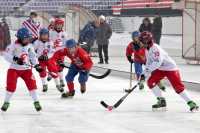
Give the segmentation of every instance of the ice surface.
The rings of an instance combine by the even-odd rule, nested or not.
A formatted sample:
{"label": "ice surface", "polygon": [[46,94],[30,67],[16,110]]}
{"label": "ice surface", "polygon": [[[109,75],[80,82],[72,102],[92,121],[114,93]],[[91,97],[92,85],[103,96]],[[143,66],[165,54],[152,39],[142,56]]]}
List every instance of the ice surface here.
{"label": "ice surface", "polygon": [[[154,96],[146,87],[144,91],[135,90],[125,101],[121,106],[112,112],[107,111],[98,103],[103,100],[112,105],[117,100],[124,94],[123,89],[129,86],[129,80],[114,77],[110,77],[100,80],[90,78],[88,84],[87,93],[83,95],[79,93],[79,87],[76,81],[76,94],[74,99],[64,100],[60,99],[60,93],[56,90],[53,82],[49,82],[49,90],[46,94],[41,92],[41,84],[38,77],[38,73],[34,72],[38,83],[38,91],[40,95],[41,102],[43,109],[42,113],[38,114],[33,107],[31,98],[29,96],[25,86],[21,79],[19,80],[17,91],[12,99],[10,108],[9,108],[8,112],[0,114],[0,133],[181,133],[199,133],[200,129],[200,122],[199,113],[190,113],[184,102],[170,87],[164,95],[166,96],[168,104],[168,112],[151,112],[151,105],[156,102]],[[3,102],[5,89],[6,73],[9,64],[0,57],[1,67],[0,71],[1,75],[0,79],[1,83],[0,98],[2,104]],[[199,96],[200,94],[196,92],[189,92],[196,101],[200,100]]]}

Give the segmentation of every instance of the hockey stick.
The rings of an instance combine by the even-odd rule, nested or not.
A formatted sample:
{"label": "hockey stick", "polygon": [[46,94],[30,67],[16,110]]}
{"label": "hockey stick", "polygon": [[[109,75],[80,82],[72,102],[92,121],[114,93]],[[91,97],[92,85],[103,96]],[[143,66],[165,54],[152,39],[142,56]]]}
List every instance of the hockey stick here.
{"label": "hockey stick", "polygon": [[[56,76],[57,76],[57,73],[47,71],[46,69],[45,72],[51,75]],[[32,68],[34,68],[34,66],[30,64],[23,64]]]}
{"label": "hockey stick", "polygon": [[110,111],[111,111],[119,106],[126,98],[132,91],[133,93],[133,90],[137,87],[139,83],[138,83],[133,87],[131,88],[130,92],[127,93],[122,97],[112,106],[111,106],[107,104],[103,101],[100,102],[101,105],[106,108]]}
{"label": "hockey stick", "polygon": [[[102,79],[106,77],[111,73],[111,69],[107,69],[107,70],[104,74],[100,75],[97,75],[89,73],[89,77],[90,76],[97,79]],[[64,67],[70,69],[70,67],[65,65],[64,66]]]}

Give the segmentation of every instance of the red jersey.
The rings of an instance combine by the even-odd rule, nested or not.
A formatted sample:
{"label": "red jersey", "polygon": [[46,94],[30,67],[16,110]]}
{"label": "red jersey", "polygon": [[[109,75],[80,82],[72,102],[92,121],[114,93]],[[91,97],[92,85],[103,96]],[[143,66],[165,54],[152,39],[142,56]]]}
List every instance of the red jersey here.
{"label": "red jersey", "polygon": [[130,43],[129,44],[126,49],[126,56],[132,56],[133,53],[134,55],[134,59],[132,59],[136,62],[142,63],[145,64],[146,60],[145,54],[145,50],[146,49],[142,48],[138,50],[135,50],[133,45],[135,44],[132,42]]}
{"label": "red jersey", "polygon": [[93,63],[88,53],[81,48],[79,47],[78,46],[74,55],[70,54],[70,53],[67,48],[65,48],[61,49],[56,52],[55,53],[53,57],[54,58],[57,60],[61,57],[67,56],[71,61],[71,63],[77,66],[78,68],[89,71],[92,68],[93,64]]}

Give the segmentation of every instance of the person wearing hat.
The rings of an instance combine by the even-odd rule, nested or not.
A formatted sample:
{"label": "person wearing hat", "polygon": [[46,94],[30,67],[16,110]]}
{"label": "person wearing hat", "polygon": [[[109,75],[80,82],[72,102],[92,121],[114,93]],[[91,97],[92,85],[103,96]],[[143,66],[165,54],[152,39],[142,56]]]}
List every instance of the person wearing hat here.
{"label": "person wearing hat", "polygon": [[152,24],[149,18],[147,17],[145,18],[144,18],[142,23],[139,28],[139,31],[142,32],[146,31],[151,32],[152,32]]}
{"label": "person wearing hat", "polygon": [[87,51],[88,54],[90,54],[92,46],[93,46],[96,38],[96,31],[99,26],[99,21],[95,20],[91,22],[88,22],[80,32],[79,41],[80,44],[85,44],[80,46],[82,47],[82,48]]}
{"label": "person wearing hat", "polygon": [[[107,21],[106,20],[105,16],[102,15],[99,17],[100,25],[96,33],[96,40],[98,45],[99,59],[99,61],[100,59],[99,64],[103,64],[105,60],[106,65],[107,64],[110,62],[108,62],[109,58],[108,55],[108,51],[109,39],[111,38],[112,34],[112,30],[109,24],[105,22]],[[103,60],[103,56],[102,51],[104,54],[104,58]]]}
{"label": "person wearing hat", "polygon": [[8,25],[6,21],[6,19],[4,16],[2,19],[1,27],[2,25],[2,30],[4,37],[3,38],[3,42],[2,49],[5,50],[6,48],[11,42],[10,30]]}
{"label": "person wearing hat", "polygon": [[33,42],[36,41],[39,37],[39,31],[41,26],[40,23],[37,22],[37,20],[38,14],[35,12],[31,12],[29,18],[22,23],[22,27],[27,28],[31,34],[31,39],[32,37],[31,42],[31,43],[35,43]]}
{"label": "person wearing hat", "polygon": [[[74,39],[70,39],[65,42],[65,48],[62,49],[58,51],[54,54],[53,58],[57,59],[61,57],[68,57],[71,61],[71,63],[67,74],[65,77],[67,84],[68,89],[69,91],[65,93],[63,93],[61,97],[64,98],[71,98],[75,95],[74,82],[73,82],[76,75],[79,74],[79,76],[78,81],[79,79],[81,93],[85,93],[86,89],[86,82],[88,81],[89,73],[93,65],[93,64],[92,60],[87,52],[78,45],[78,41],[77,43]],[[65,67],[65,65],[62,61],[59,65],[62,67]]]}

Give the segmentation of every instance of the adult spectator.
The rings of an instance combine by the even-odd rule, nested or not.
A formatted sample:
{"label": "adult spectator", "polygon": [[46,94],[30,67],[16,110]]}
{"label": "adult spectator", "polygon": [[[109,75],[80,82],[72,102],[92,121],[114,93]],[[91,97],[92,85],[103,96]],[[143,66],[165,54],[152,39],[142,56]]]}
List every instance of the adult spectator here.
{"label": "adult spectator", "polygon": [[11,40],[9,27],[7,23],[5,17],[4,19],[3,17],[2,22],[1,24],[3,29],[2,30],[4,35],[3,42],[4,43],[3,46],[3,50],[5,50],[8,44],[9,45],[11,42]]}
{"label": "adult spectator", "polygon": [[94,42],[96,38],[96,30],[99,26],[99,22],[96,20],[95,21],[89,22],[88,22],[80,32],[79,41],[80,44],[82,44],[81,47],[83,48],[88,52],[86,53],[90,53],[91,49],[94,44]]}
{"label": "adult spectator", "polygon": [[32,40],[31,41],[32,43],[36,40],[38,39],[40,27],[40,23],[38,22],[37,21],[38,14],[35,12],[31,12],[29,18],[22,23],[22,27],[24,27],[28,29],[31,34]]}
{"label": "adult spectator", "polygon": [[3,50],[4,42],[4,34],[3,29],[2,22],[0,22],[0,50]]}
{"label": "adult spectator", "polygon": [[140,26],[139,31],[142,32],[146,31],[151,32],[152,32],[152,24],[149,18],[147,16],[145,19],[144,17],[142,24]]}
{"label": "adult spectator", "polygon": [[157,13],[154,19],[153,18],[152,32],[155,43],[160,44],[160,42],[162,31],[162,20],[161,16]]}
{"label": "adult spectator", "polygon": [[[99,57],[99,64],[103,64],[104,62],[104,60],[106,64],[110,63],[108,61],[109,59],[108,54],[108,50],[109,40],[112,35],[112,30],[109,24],[105,22],[107,21],[106,20],[105,16],[101,15],[99,18],[100,25],[97,31],[96,35],[96,39],[98,47]],[[105,61],[103,58],[103,56],[102,52],[103,50]]]}

